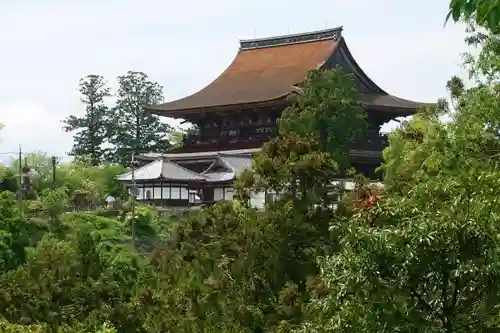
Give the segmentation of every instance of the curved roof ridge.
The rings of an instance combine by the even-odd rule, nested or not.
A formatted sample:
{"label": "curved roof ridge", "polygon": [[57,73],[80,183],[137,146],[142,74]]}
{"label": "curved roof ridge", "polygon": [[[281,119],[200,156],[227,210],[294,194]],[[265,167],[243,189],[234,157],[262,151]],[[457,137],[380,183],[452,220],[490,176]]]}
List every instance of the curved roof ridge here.
{"label": "curved roof ridge", "polygon": [[[205,176],[185,168],[173,162],[167,160],[163,158],[159,158],[154,161],[141,167],[134,170],[134,178],[137,180],[151,180],[156,179],[163,177],[167,179],[176,180],[191,180],[202,181],[207,180]],[[118,180],[123,180],[128,181],[132,179],[132,171],[131,171],[118,176],[117,177]],[[171,174],[174,176],[166,176],[166,174]],[[166,166],[171,168],[165,170]]]}
{"label": "curved roof ridge", "polygon": [[342,26],[338,26],[338,27],[313,31],[302,33],[298,33],[267,37],[250,39],[240,39],[240,50],[248,50],[260,48],[274,47],[279,46],[323,40],[331,39],[336,40],[340,39],[343,28]]}

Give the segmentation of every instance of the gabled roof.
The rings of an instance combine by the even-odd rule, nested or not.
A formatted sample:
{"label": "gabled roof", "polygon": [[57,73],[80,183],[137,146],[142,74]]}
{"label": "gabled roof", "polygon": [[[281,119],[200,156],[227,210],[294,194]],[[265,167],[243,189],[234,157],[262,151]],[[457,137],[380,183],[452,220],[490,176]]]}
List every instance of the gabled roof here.
{"label": "gabled roof", "polygon": [[[201,174],[208,178],[209,181],[227,181],[232,180],[238,177],[244,170],[252,168],[252,157],[250,156],[237,155],[225,154],[219,154],[216,159],[209,168],[208,168]],[[220,171],[220,167],[222,167],[223,171]]]}
{"label": "gabled roof", "polygon": [[237,177],[244,171],[250,169],[252,169],[253,158],[250,156],[245,156],[229,154],[221,154],[220,153],[219,158],[223,163],[234,171],[236,177]]}
{"label": "gabled roof", "polygon": [[178,100],[154,106],[147,106],[148,111],[159,115],[173,117],[182,117],[190,113],[197,113],[224,108],[233,109],[237,106],[250,105],[256,106],[265,103],[282,103],[288,95],[294,91],[296,86],[305,80],[310,71],[319,68],[332,68],[340,66],[356,75],[358,85],[362,93],[361,101],[370,106],[392,109],[398,109],[403,113],[412,114],[421,104],[392,96],[379,87],[362,71],[353,58],[341,34],[342,28],[337,28],[298,34],[251,40],[244,40],[240,42],[240,49],[230,66],[216,79],[206,87],[192,95]]}
{"label": "gabled roof", "polygon": [[[161,178],[167,181],[220,182],[230,181],[239,176],[243,170],[252,168],[252,156],[244,154],[223,154],[211,155],[216,160],[204,172],[198,173],[187,169],[175,163],[164,158],[160,158],[146,165],[135,170],[134,176],[135,180],[157,180]],[[128,172],[117,177],[118,180],[127,181],[132,181],[132,172]],[[222,167],[222,171],[217,167]]]}
{"label": "gabled roof", "polygon": [[[181,181],[205,181],[206,177],[182,167],[172,162],[160,158],[140,168],[139,168],[134,171],[134,178],[137,180],[156,180],[162,178],[166,180]],[[128,181],[132,181],[132,172],[128,172],[117,177],[118,180]]]}

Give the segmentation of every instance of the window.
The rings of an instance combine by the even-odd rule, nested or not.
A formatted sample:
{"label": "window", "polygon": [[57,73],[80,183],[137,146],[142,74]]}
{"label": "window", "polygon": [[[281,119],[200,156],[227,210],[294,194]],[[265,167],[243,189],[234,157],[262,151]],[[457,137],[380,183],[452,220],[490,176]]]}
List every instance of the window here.
{"label": "window", "polygon": [[228,187],[224,188],[224,200],[232,200],[233,198],[233,196],[234,192],[232,187]]}
{"label": "window", "polygon": [[189,198],[189,196],[188,189],[184,187],[181,187],[180,190],[180,199],[184,200],[188,200]]}
{"label": "window", "polygon": [[146,199],[149,200],[151,199],[151,190],[147,189],[149,190],[146,190]]}
{"label": "window", "polygon": [[181,196],[180,187],[173,187],[172,185],[171,190],[171,194],[170,199],[172,199],[176,200],[181,199]]}

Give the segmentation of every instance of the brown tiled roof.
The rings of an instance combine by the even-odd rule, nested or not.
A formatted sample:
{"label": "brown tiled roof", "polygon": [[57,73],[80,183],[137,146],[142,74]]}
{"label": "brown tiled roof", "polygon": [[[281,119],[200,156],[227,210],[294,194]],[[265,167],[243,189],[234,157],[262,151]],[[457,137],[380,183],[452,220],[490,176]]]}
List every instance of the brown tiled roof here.
{"label": "brown tiled roof", "polygon": [[383,93],[360,93],[360,101],[366,105],[384,107],[391,108],[412,109],[416,109],[420,107],[422,103],[412,101],[393,96],[389,94]]}
{"label": "brown tiled roof", "polygon": [[295,86],[304,81],[309,71],[319,68],[325,64],[338,51],[347,56],[349,65],[355,67],[353,71],[362,77],[365,82],[369,81],[376,88],[372,94],[365,95],[360,99],[367,104],[383,107],[415,109],[421,104],[389,95],[373,83],[362,71],[352,58],[341,35],[342,28],[336,28],[308,33],[242,41],[239,52],[231,64],[217,79],[201,90],[190,96],[170,102],[154,106],[146,107],[149,111],[163,116],[180,117],[190,112],[207,111],[214,108],[229,107],[239,105],[257,104],[281,100],[295,90]]}
{"label": "brown tiled roof", "polygon": [[238,54],[230,66],[214,81],[210,85],[188,97],[153,107],[150,109],[161,111],[193,109],[215,106],[242,104],[271,100],[283,97],[290,93],[294,85],[299,83],[307,77],[308,72],[322,65],[337,45],[337,41],[329,40],[321,40],[312,42],[276,47],[242,50]]}

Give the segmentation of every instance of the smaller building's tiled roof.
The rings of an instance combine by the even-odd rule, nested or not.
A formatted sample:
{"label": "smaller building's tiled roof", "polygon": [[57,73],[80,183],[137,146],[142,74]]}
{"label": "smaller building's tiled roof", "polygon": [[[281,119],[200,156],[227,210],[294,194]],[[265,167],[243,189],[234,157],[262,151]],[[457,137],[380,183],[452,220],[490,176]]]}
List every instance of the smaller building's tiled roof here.
{"label": "smaller building's tiled roof", "polygon": [[213,183],[218,182],[226,182],[231,181],[235,178],[235,174],[231,171],[226,171],[228,172],[218,172],[208,173],[204,173],[204,175],[207,179],[207,182]]}
{"label": "smaller building's tiled roof", "polygon": [[[214,161],[204,172],[198,173],[185,168],[172,161],[167,160],[165,155],[148,164],[135,170],[134,175],[135,180],[139,181],[150,180],[157,180],[161,178],[167,181],[198,182],[225,182],[233,180],[237,177],[246,169],[251,169],[252,165],[252,153],[258,150],[232,150],[234,151],[222,153],[220,152],[200,154],[185,154],[184,159],[177,154],[171,157],[179,161],[185,160],[185,158],[207,158],[212,157]],[[132,181],[132,172],[128,172],[117,177],[118,180],[127,181]]]}
{"label": "smaller building's tiled roof", "polygon": [[209,151],[193,152],[182,152],[182,149],[179,149],[180,152],[156,153],[147,153],[139,155],[138,158],[146,160],[147,159],[153,160],[157,159],[161,157],[166,159],[175,161],[179,160],[188,159],[193,159],[214,158],[221,154],[229,154],[234,155],[239,154],[246,155],[250,155],[260,150],[262,148],[251,148],[247,149],[242,149],[220,150]]}
{"label": "smaller building's tiled roof", "polygon": [[[181,181],[206,181],[206,177],[162,158],[160,158],[155,161],[137,169],[134,172],[134,176],[135,180],[156,180],[162,178],[166,180]],[[117,177],[118,180],[127,181],[132,181],[132,172],[128,172]]]}
{"label": "smaller building's tiled roof", "polygon": [[[252,168],[252,156],[238,155],[219,154],[217,158],[209,168],[202,173],[203,176],[207,177],[208,181],[213,182],[229,181],[234,179],[238,177],[244,170]],[[220,167],[224,168],[226,171],[220,171]]]}
{"label": "smaller building's tiled roof", "polygon": [[229,167],[235,172],[235,176],[238,177],[244,170],[251,169],[253,160],[252,157],[232,155],[226,154],[220,154],[219,157],[222,162]]}

